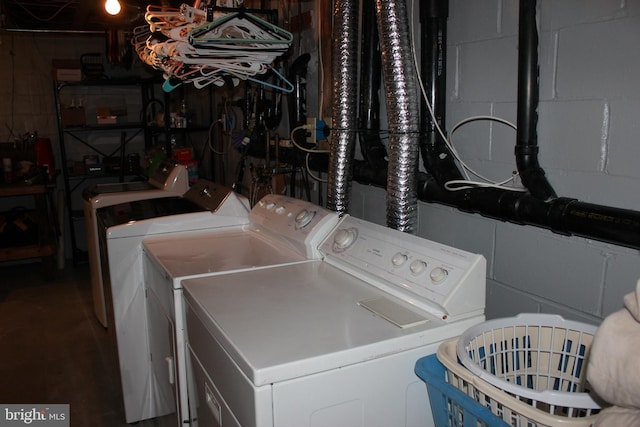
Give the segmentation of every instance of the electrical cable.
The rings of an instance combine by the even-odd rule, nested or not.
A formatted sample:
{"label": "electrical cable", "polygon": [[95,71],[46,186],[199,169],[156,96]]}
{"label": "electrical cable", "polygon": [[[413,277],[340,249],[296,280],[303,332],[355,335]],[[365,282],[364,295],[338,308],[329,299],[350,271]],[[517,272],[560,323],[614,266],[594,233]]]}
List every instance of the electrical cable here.
{"label": "electrical cable", "polygon": [[317,182],[326,183],[329,181],[326,179],[324,179],[312,173],[309,163],[309,160],[311,153],[307,153],[305,157],[305,167],[308,175]]}
{"label": "electrical cable", "polygon": [[302,151],[309,153],[321,154],[331,152],[329,150],[310,149],[302,146],[296,141],[294,136],[297,130],[307,130],[312,129],[314,125],[302,125],[293,129],[290,135],[290,140],[294,146]]}
{"label": "electrical cable", "polygon": [[[455,158],[462,165],[463,173],[467,180],[456,180],[445,183],[445,189],[452,191],[463,189],[462,187],[454,187],[448,184],[468,184],[467,188],[480,187],[498,187],[502,189],[513,191],[524,192],[529,191],[524,187],[517,187],[505,186],[506,183],[515,181],[516,172],[509,178],[499,182],[494,181],[483,176],[475,171],[464,162],[457,151],[453,143],[452,134],[458,128],[472,121],[483,120],[494,121],[505,124],[517,131],[516,125],[502,118],[487,115],[470,117],[462,120],[453,127],[448,138],[437,121],[433,108],[428,98],[424,84],[421,77],[419,65],[416,54],[415,41],[415,27],[411,19],[411,43],[412,57],[416,70],[418,82],[426,105],[432,120],[439,134]],[[471,172],[470,173],[486,182],[471,181],[467,172]],[[411,10],[413,14],[415,10],[415,0],[411,0]]]}
{"label": "electrical cable", "polygon": [[309,149],[300,145],[295,139],[295,133],[300,130],[308,130],[312,128],[311,126],[316,126],[314,125],[310,125],[302,125],[295,128],[291,131],[290,138],[291,143],[297,148],[302,151],[306,153],[305,160],[305,168],[309,176],[313,179],[319,182],[326,183],[327,181],[317,176],[311,171],[309,163],[309,159],[311,154],[326,154],[330,153],[330,150]]}
{"label": "electrical cable", "polygon": [[49,17],[45,18],[41,18],[37,16],[27,8],[28,5],[22,4],[24,3],[19,1],[14,3],[21,8],[29,15],[34,19],[40,22],[50,22],[58,15],[67,7],[73,5],[77,3],[77,1],[69,1],[62,5]]}
{"label": "electrical cable", "polygon": [[[476,187],[496,187],[511,191],[518,191],[523,192],[528,190],[523,187],[514,187],[505,185],[510,182],[514,185],[518,175],[517,170],[513,172],[511,177],[499,182],[496,182],[483,176],[467,165],[461,158],[457,152],[452,142],[453,133],[459,128],[471,122],[485,120],[493,121],[504,124],[516,130],[516,126],[512,123],[506,120],[493,116],[479,115],[469,117],[458,122],[451,130],[449,134],[450,149],[463,168],[467,180],[453,180],[445,183],[445,188],[451,191],[454,191]],[[468,172],[486,182],[471,181],[467,173]],[[469,185],[465,187],[456,187],[448,184],[462,184],[463,182]]]}
{"label": "electrical cable", "polygon": [[220,151],[215,148],[212,143],[213,143],[214,138],[212,132],[216,124],[221,126],[223,125],[221,120],[216,120],[209,126],[208,133],[208,138],[207,142],[210,150],[211,150],[211,152],[217,155],[223,156],[223,155],[227,154],[227,152],[223,150],[224,151]]}

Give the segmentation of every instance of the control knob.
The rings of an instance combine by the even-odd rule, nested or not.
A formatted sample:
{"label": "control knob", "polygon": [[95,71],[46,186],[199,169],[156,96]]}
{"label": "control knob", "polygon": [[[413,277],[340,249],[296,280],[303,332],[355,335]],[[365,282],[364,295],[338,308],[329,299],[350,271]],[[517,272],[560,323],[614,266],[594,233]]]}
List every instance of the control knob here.
{"label": "control knob", "polygon": [[408,256],[404,253],[398,252],[393,256],[391,260],[392,264],[396,267],[398,267],[402,265],[408,260]]}
{"label": "control knob", "polygon": [[357,237],[357,230],[352,228],[347,229],[342,229],[336,232],[334,239],[334,249],[342,250],[347,248],[353,244]]}
{"label": "control knob", "polygon": [[448,275],[448,271],[445,269],[441,267],[436,267],[431,271],[430,276],[431,280],[436,284],[441,282],[446,279]]}
{"label": "control knob", "polygon": [[410,269],[411,273],[415,276],[417,276],[421,274],[426,270],[427,264],[425,261],[421,260],[414,260],[410,265]]}
{"label": "control knob", "polygon": [[296,227],[299,228],[303,228],[307,226],[312,220],[315,216],[316,212],[314,211],[310,211],[306,209],[302,209],[296,216],[295,219]]}

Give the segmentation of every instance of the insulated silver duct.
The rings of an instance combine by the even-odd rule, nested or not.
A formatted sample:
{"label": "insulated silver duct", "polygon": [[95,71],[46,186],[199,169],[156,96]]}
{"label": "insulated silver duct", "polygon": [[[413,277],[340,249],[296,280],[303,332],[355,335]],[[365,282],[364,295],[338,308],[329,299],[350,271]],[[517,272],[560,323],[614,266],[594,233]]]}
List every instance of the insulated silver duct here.
{"label": "insulated silver duct", "polygon": [[411,57],[411,44],[406,0],[376,0],[377,19],[380,39],[389,131],[389,162],[387,184],[387,226],[405,232],[414,233],[417,221],[417,182],[419,135],[419,91],[415,67]]}
{"label": "insulated silver duct", "polygon": [[333,87],[332,125],[333,129],[328,172],[328,187],[327,204],[328,208],[342,214],[347,212],[349,195],[351,187],[351,180],[357,113],[356,109],[357,103],[357,68],[358,50],[357,46],[358,24],[358,2],[354,0],[334,0],[333,29],[332,74],[334,82]]}

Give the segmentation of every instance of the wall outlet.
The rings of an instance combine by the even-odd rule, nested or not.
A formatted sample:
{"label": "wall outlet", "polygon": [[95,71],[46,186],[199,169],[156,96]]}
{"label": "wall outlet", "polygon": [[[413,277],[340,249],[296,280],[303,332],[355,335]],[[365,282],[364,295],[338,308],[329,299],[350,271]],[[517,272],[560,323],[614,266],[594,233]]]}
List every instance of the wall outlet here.
{"label": "wall outlet", "polygon": [[317,139],[316,118],[314,117],[308,117],[307,120],[307,126],[308,128],[306,134],[307,137],[306,142],[312,144],[316,144]]}

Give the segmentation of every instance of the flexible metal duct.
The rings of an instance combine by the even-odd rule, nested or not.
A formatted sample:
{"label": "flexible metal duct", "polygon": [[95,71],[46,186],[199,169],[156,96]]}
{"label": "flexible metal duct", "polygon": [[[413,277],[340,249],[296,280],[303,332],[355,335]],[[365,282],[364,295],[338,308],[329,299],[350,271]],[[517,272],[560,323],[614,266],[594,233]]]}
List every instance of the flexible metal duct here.
{"label": "flexible metal duct", "polygon": [[334,0],[333,31],[332,72],[334,81],[333,88],[333,103],[332,114],[333,132],[328,171],[328,187],[327,204],[328,208],[342,214],[347,212],[351,182],[355,136],[354,130],[356,121],[357,89],[357,63],[358,5],[356,0]]}
{"label": "flexible metal duct", "polygon": [[415,232],[417,220],[417,205],[416,176],[418,165],[419,117],[419,91],[414,64],[411,58],[410,28],[405,0],[376,0],[377,19],[381,48],[389,130],[389,162],[387,184],[387,225],[392,228],[411,233]]}

